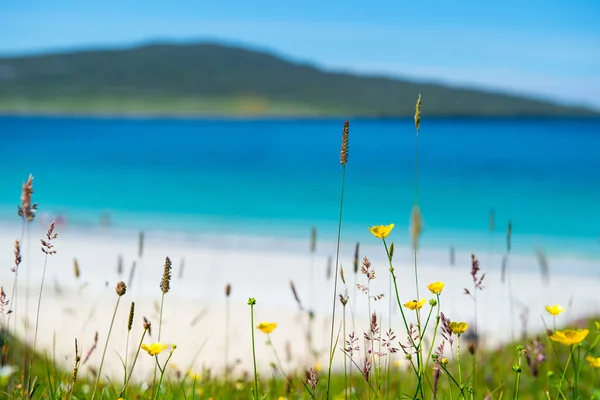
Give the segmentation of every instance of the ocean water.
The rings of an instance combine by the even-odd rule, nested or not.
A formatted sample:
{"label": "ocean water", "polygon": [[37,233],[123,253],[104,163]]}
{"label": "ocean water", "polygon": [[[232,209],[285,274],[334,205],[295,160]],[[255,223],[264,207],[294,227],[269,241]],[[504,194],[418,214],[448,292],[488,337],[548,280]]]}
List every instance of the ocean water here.
{"label": "ocean water", "polygon": [[[94,229],[103,214],[113,228],[214,235],[251,235],[308,240],[311,227],[318,227],[320,239],[334,241],[337,229],[341,182],[339,154],[343,120],[245,120],[37,117],[0,117],[0,224],[15,222],[21,184],[31,172],[35,178],[35,199],[40,205],[40,222],[61,215],[69,226]],[[419,139],[419,167],[418,196],[425,223],[423,247],[488,249],[491,243],[504,249],[507,224],[512,221],[514,251],[528,252],[541,245],[546,252],[575,254],[587,257],[600,257],[600,119],[423,119]],[[415,134],[412,119],[394,120],[351,120],[349,159],[346,170],[343,240],[350,242],[370,240],[366,226],[395,223],[396,241],[409,245],[408,226],[415,188]],[[489,214],[495,210],[495,230],[489,232]]]}

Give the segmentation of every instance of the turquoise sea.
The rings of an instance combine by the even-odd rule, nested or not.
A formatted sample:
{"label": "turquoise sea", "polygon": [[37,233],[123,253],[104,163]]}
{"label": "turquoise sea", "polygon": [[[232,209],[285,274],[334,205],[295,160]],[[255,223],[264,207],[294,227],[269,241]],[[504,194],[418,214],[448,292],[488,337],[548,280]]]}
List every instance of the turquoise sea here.
{"label": "turquoise sea", "polygon": [[[318,227],[320,239],[335,240],[340,193],[339,150],[343,119],[304,120],[252,120],[43,117],[0,117],[0,224],[7,226],[18,223],[16,212],[21,184],[31,172],[35,178],[35,201],[40,203],[39,220],[61,217],[71,228],[96,229],[102,220],[113,228],[215,236],[248,235],[307,240],[312,226]],[[600,119],[429,119],[423,118],[419,140],[419,201],[425,221],[423,247],[488,249],[491,242],[498,248],[505,248],[506,226],[512,221],[514,252],[529,252],[541,245],[548,254],[565,253],[600,259]],[[395,223],[397,230],[403,230],[408,245],[408,221],[414,198],[415,158],[415,129],[411,119],[387,120],[350,120],[350,154],[347,166],[343,240],[350,242],[368,240],[367,225]],[[489,214],[495,210],[495,233],[489,234]]]}

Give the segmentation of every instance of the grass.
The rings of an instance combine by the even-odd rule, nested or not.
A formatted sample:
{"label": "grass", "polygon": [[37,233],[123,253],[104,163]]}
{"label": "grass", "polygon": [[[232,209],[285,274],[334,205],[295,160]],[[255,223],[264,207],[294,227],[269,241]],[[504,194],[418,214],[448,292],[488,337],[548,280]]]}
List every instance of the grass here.
{"label": "grass", "polygon": [[[221,374],[205,369],[199,374],[192,369],[167,368],[175,351],[195,352],[199,349],[180,349],[160,343],[164,299],[170,289],[171,261],[166,257],[160,283],[160,305],[157,343],[143,344],[152,327],[152,323],[144,318],[141,338],[129,338],[135,310],[131,304],[126,340],[138,345],[132,349],[133,359],[122,361],[123,381],[103,379],[102,369],[115,321],[114,314],[102,350],[102,361],[88,374],[79,373],[86,361],[75,340],[72,371],[54,359],[53,353],[39,353],[36,347],[38,324],[36,317],[34,347],[24,346],[25,341],[11,334],[10,317],[17,321],[17,309],[8,310],[8,303],[17,304],[18,291],[13,290],[13,300],[2,290],[0,298],[3,319],[0,334],[2,357],[0,372],[0,394],[6,399],[208,399],[401,399],[600,399],[598,343],[600,339],[600,323],[593,318],[578,322],[576,327],[557,327],[555,317],[565,309],[558,306],[546,308],[554,317],[554,326],[547,331],[493,348],[479,347],[476,333],[481,327],[450,319],[444,313],[444,282],[433,282],[421,288],[418,278],[418,246],[422,223],[418,197],[418,145],[415,145],[415,200],[411,216],[411,234],[414,256],[414,276],[398,275],[395,268],[393,244],[386,241],[395,225],[382,225],[369,228],[387,258],[390,284],[389,293],[373,293],[371,283],[377,277],[368,257],[364,257],[359,269],[358,244],[354,262],[355,275],[360,277],[351,300],[343,268],[336,258],[333,288],[328,365],[284,371],[270,334],[277,327],[275,322],[262,322],[255,326],[254,312],[262,304],[254,298],[248,299],[251,342],[234,344],[252,348],[254,373],[246,375]],[[273,360],[273,375],[259,374],[256,362],[255,329],[266,333]],[[377,302],[388,295],[400,310],[402,331],[394,332],[391,326],[384,328],[377,310]],[[349,148],[349,125],[346,121],[343,131],[340,158],[342,182],[339,214],[338,247],[342,232],[344,180]],[[32,202],[33,186],[31,176],[23,188],[19,210],[24,229],[34,217],[37,205]],[[368,301],[368,328],[366,332],[356,332],[349,327],[356,326],[354,311],[350,308],[351,323],[347,322],[347,305],[357,301]],[[465,292],[473,297],[475,317],[477,313],[477,292],[484,290],[485,273],[480,270],[477,257],[473,254],[471,269],[473,287]],[[140,382],[131,381],[140,353],[147,353],[154,358],[154,373]],[[52,223],[41,249],[46,254],[44,270],[55,252],[53,243],[57,236]],[[398,279],[415,281],[414,293],[399,293]],[[126,283],[120,282],[116,285],[115,313],[126,290]],[[15,249],[15,287],[21,261],[20,244]],[[420,95],[415,115],[416,139],[420,133]],[[43,303],[44,280],[40,286],[37,316]],[[399,362],[392,365],[391,358],[396,352],[403,356]],[[303,307],[292,282],[292,290],[302,312]],[[343,308],[341,318],[335,311],[338,300]],[[225,362],[227,367],[230,342],[226,341]],[[312,317],[305,321],[310,336]],[[142,255],[143,239],[140,235],[139,259]],[[231,287],[226,285],[225,295],[228,302]],[[310,248],[312,253],[316,244],[312,238]],[[426,292],[429,299],[419,297]]]}

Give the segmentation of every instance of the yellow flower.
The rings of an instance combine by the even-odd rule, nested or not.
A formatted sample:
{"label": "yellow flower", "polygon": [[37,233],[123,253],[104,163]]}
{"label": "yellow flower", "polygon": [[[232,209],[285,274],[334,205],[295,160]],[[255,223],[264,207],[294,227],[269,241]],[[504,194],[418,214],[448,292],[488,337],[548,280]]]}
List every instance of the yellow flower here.
{"label": "yellow flower", "polygon": [[600,323],[599,321],[595,321],[595,325],[598,331],[599,330],[600,332]]}
{"label": "yellow flower", "polygon": [[322,364],[320,362],[316,362],[315,366],[314,367],[316,372],[319,373],[322,371]]}
{"label": "yellow flower", "polygon": [[386,225],[375,226],[368,228],[371,233],[376,237],[380,239],[385,239],[390,233],[394,227],[394,224],[392,224],[385,226]]}
{"label": "yellow flower", "polygon": [[413,300],[406,303],[404,303],[404,306],[409,309],[412,310],[416,310],[421,309],[424,304],[425,304],[426,300],[424,297],[421,301]]}
{"label": "yellow flower", "polygon": [[583,341],[590,331],[587,329],[583,329],[572,330],[568,329],[563,331],[557,331],[548,337],[552,340],[561,343],[565,345],[572,345],[577,344]]}
{"label": "yellow flower", "polygon": [[165,344],[158,342],[154,343],[153,343],[149,346],[145,344],[142,344],[141,349],[145,350],[148,354],[152,356],[160,354],[163,351],[168,347],[168,344]]}
{"label": "yellow flower", "polygon": [[597,357],[597,358],[590,355],[586,356],[586,359],[591,366],[595,368],[600,368],[600,357]]}
{"label": "yellow flower", "polygon": [[460,335],[464,333],[465,333],[468,327],[468,323],[464,322],[451,322],[449,326],[453,334]]}
{"label": "yellow flower", "polygon": [[393,364],[394,367],[398,368],[402,367],[402,360],[398,359],[399,360],[395,360]]}
{"label": "yellow flower", "polygon": [[545,306],[546,311],[550,314],[554,316],[556,316],[565,311],[565,308],[562,306],[558,304],[555,304],[551,306]]}
{"label": "yellow flower", "polygon": [[443,282],[438,281],[438,282],[431,283],[431,284],[426,287],[434,294],[440,294],[445,286]]}
{"label": "yellow flower", "polygon": [[261,322],[257,325],[257,329],[258,329],[264,333],[267,334],[271,333],[277,326],[278,325],[274,322]]}
{"label": "yellow flower", "polygon": [[187,374],[189,378],[191,378],[193,380],[199,380],[201,379],[200,375],[194,372],[190,369]]}

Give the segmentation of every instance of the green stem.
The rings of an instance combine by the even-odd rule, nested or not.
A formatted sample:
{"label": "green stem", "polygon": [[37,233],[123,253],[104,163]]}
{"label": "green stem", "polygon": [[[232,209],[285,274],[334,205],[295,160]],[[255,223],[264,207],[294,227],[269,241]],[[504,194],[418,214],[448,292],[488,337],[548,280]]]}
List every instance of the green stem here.
{"label": "green stem", "polygon": [[439,326],[440,318],[441,307],[440,302],[440,298],[439,294],[436,294],[437,298],[437,308],[436,323],[434,327],[434,332],[431,345],[430,348],[425,364],[424,368],[426,369],[429,361],[431,357],[432,353],[435,343],[435,339],[437,335],[437,331]]}
{"label": "green stem", "polygon": [[337,285],[339,270],[339,258],[340,246],[341,232],[343,209],[343,205],[345,185],[345,177],[346,167],[344,164],[342,168],[340,208],[337,237],[335,270],[334,279],[334,287],[333,300],[331,324],[331,330],[329,352],[330,355],[329,360],[327,386],[326,399],[330,399],[331,376],[331,372],[333,360],[334,331],[335,325],[335,314],[337,299]]}
{"label": "green stem", "polygon": [[126,388],[131,378],[135,365],[137,361],[144,338],[148,328],[144,328],[144,330],[139,343],[129,374],[126,380],[123,388],[119,396],[119,397],[123,397],[125,394]]}
{"label": "green stem", "polygon": [[158,385],[155,392],[154,399],[158,399],[160,391],[160,388],[162,384],[166,368],[166,367],[172,356],[175,349],[175,347],[173,347],[169,355],[162,368],[161,367],[158,360],[158,355],[155,355],[155,358],[156,364],[161,373],[160,376]]}
{"label": "green stem", "polygon": [[[459,381],[461,389],[462,392],[462,384],[463,386],[462,377],[461,362],[460,355],[460,351],[461,335],[458,335],[457,344],[457,359],[458,367]],[[464,394],[463,392],[463,396],[464,398]]]}
{"label": "green stem", "polygon": [[275,358],[277,362],[277,366],[279,367],[280,371],[284,377],[284,378],[288,376],[283,367],[277,352],[272,342],[272,340],[270,334],[267,334],[268,340],[268,344],[271,348],[273,351]]}
{"label": "green stem", "polygon": [[[344,396],[345,400],[348,400],[348,377],[347,364],[347,360],[345,356],[344,358]],[[345,341],[346,335],[346,307],[344,304],[343,309],[343,337]],[[389,372],[389,367],[388,369],[388,374]]]}
{"label": "green stem", "polygon": [[[162,324],[163,310],[164,303],[165,293],[165,292],[163,292],[161,299],[161,303],[160,307],[159,318],[158,341],[159,343],[161,339]],[[153,375],[152,394],[153,398],[155,393],[156,375],[157,364],[155,364]]]}
{"label": "green stem", "polygon": [[[48,259],[48,255],[46,252],[41,283],[38,300],[36,318],[36,324],[34,334],[33,349],[30,360],[30,364],[28,374],[28,382],[27,386],[28,392],[28,397],[31,390],[31,386],[33,367],[34,360],[36,352],[37,337],[39,324],[39,319],[41,304],[43,290],[46,272]],[[28,320],[26,323],[26,330],[28,326]],[[26,296],[26,303],[28,301]],[[24,335],[27,336],[27,333]],[[27,312],[27,305],[26,310]]]}
{"label": "green stem", "polygon": [[568,369],[569,364],[571,360],[574,348],[574,346],[571,346],[571,348],[569,354],[561,379],[558,384],[558,388],[559,392],[561,392],[562,384],[566,375],[566,373]]}
{"label": "green stem", "polygon": [[578,394],[579,390],[578,385],[580,367],[581,355],[581,346],[577,344],[577,358],[574,363],[574,367],[575,369],[574,373],[575,375],[574,379],[573,394],[573,399],[579,399]]}
{"label": "green stem", "polygon": [[254,304],[250,304],[251,310],[251,322],[252,344],[253,363],[254,373],[254,384],[255,384],[253,396],[255,400],[258,400],[258,379],[257,370],[256,357],[255,346],[254,323]]}
{"label": "green stem", "polygon": [[519,353],[518,366],[515,370],[515,384],[513,390],[513,400],[518,400],[519,398],[519,390],[521,373],[522,357],[522,352],[520,351]]}
{"label": "green stem", "polygon": [[130,330],[128,330],[126,344],[126,348],[124,364],[124,385],[127,379],[127,372],[128,356],[128,352],[130,337]]}
{"label": "green stem", "polygon": [[92,396],[92,400],[94,399],[101,376],[101,373],[106,353],[109,342],[110,337],[113,327],[120,300],[121,296],[118,297],[114,311],[109,329],[100,364],[98,370],[95,384]]}

